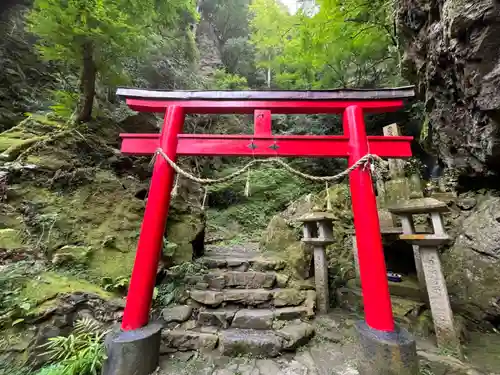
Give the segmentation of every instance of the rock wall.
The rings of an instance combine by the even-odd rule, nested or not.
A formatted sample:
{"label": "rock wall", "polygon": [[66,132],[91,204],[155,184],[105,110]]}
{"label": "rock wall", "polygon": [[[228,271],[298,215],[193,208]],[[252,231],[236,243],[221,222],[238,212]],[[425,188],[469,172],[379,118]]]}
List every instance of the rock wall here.
{"label": "rock wall", "polygon": [[405,52],[403,60],[404,74],[409,81],[417,86],[419,96],[425,103],[427,117],[423,125],[422,135],[447,166],[469,173],[492,174],[500,171],[499,127],[500,123],[500,44],[500,2],[493,0],[479,0],[474,2],[461,0],[401,0],[398,4],[397,20],[399,32]]}

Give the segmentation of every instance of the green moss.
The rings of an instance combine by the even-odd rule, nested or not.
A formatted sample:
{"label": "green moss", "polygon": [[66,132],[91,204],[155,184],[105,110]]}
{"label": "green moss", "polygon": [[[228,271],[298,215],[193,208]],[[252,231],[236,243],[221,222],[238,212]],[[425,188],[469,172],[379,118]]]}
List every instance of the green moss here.
{"label": "green moss", "polygon": [[26,158],[26,162],[29,164],[33,164],[38,166],[42,168],[50,169],[55,171],[61,168],[68,163],[64,160],[61,160],[56,157],[52,156],[41,155],[41,156],[30,155]]}
{"label": "green moss", "polygon": [[[218,185],[210,190],[210,202],[211,208],[218,208],[218,211],[209,210],[208,222],[214,230],[224,232],[228,224],[240,227],[235,231],[242,230],[250,236],[264,229],[271,218],[277,213],[283,210],[292,202],[303,194],[315,189],[317,185],[293,177],[286,170],[272,167],[260,167],[250,171],[250,197],[245,197],[245,182],[247,175],[243,176],[238,180],[230,183]],[[235,167],[223,170],[220,174],[225,176],[235,171]]]}
{"label": "green moss", "polygon": [[92,248],[83,246],[76,246],[68,245],[58,249],[52,259],[53,264],[58,265],[68,265],[72,264],[77,265],[86,265],[88,262],[91,254]]}
{"label": "green moss", "polygon": [[22,241],[17,230],[8,228],[10,229],[0,229],[0,249],[11,250],[13,250],[21,248],[24,246]]}
{"label": "green moss", "polygon": [[113,298],[113,294],[105,291],[99,287],[87,281],[79,279],[75,277],[62,275],[50,271],[44,272],[28,282],[23,289],[20,296],[20,300],[24,300],[32,306],[36,307],[30,312],[36,314],[44,311],[51,306],[55,305],[57,301],[54,300],[58,295],[79,292],[86,292],[95,294],[106,300]]}
{"label": "green moss", "polygon": [[201,217],[195,215],[191,215],[183,215],[175,218],[175,220],[171,220],[167,227],[167,237],[168,241],[177,245],[174,253],[172,257],[175,264],[181,264],[184,262],[192,261],[193,251],[191,241],[193,241],[198,233],[203,229],[204,223]]}
{"label": "green moss", "polygon": [[16,142],[16,143],[12,145],[1,154],[0,155],[0,159],[6,161],[10,161],[14,160],[24,151],[36,143],[44,140],[47,137],[36,137],[27,139],[20,142]]}
{"label": "green moss", "polygon": [[4,152],[5,151],[11,147],[16,146],[23,143],[23,140],[21,139],[11,138],[4,136],[0,136],[0,152]]}
{"label": "green moss", "polygon": [[261,248],[273,253],[277,254],[286,262],[288,270],[294,275],[301,278],[305,278],[309,277],[310,264],[312,256],[312,252],[306,250],[306,246],[300,241],[300,231],[289,226],[285,220],[278,215],[272,218],[268,226],[261,239]]}
{"label": "green moss", "polygon": [[89,262],[87,271],[89,275],[95,278],[109,277],[113,279],[116,279],[120,277],[129,277],[131,273],[135,257],[135,251],[125,252],[120,252],[115,250],[105,249],[100,249],[93,253]]}

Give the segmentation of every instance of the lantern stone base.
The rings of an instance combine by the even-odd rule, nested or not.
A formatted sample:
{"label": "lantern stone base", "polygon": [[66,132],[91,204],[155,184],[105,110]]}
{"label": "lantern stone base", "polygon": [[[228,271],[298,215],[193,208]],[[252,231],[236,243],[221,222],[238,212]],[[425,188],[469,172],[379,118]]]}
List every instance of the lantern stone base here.
{"label": "lantern stone base", "polygon": [[375,330],[370,327],[363,321],[356,324],[356,328],[359,346],[358,355],[358,369],[360,375],[419,375],[418,359],[415,341],[406,330],[397,327],[395,332],[387,332]]}
{"label": "lantern stone base", "polygon": [[141,329],[130,331],[118,331],[110,333],[105,340],[105,344],[107,356],[102,375],[149,375],[157,369],[159,360],[159,351],[161,339],[161,333],[162,325],[157,323],[151,323]]}

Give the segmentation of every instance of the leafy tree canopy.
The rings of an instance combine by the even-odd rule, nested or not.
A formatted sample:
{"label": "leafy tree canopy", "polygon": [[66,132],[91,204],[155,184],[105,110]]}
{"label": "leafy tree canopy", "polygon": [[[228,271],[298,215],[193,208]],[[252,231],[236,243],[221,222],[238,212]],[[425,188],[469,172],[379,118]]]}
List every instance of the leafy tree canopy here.
{"label": "leafy tree canopy", "polygon": [[95,93],[95,82],[98,72],[103,80],[115,80],[123,75],[125,61],[143,54],[155,43],[163,30],[174,29],[183,23],[188,24],[196,19],[195,0],[185,0],[160,1],[152,0],[35,0],[33,7],[27,17],[29,30],[39,38],[38,48],[45,59],[60,61],[67,66],[82,68],[82,73],[80,85],[82,97],[81,112],[78,117],[81,122],[90,119],[93,98]]}
{"label": "leafy tree canopy", "polygon": [[314,89],[341,87],[370,87],[396,83],[399,79],[398,68],[397,44],[392,24],[392,3],[382,0],[367,2],[363,0],[316,0],[320,10],[312,15],[307,15],[300,11],[291,16],[277,0],[254,0],[251,6],[253,17],[251,24],[252,33],[251,40],[258,52],[257,58],[259,66],[272,69],[274,86],[289,89],[293,88]]}

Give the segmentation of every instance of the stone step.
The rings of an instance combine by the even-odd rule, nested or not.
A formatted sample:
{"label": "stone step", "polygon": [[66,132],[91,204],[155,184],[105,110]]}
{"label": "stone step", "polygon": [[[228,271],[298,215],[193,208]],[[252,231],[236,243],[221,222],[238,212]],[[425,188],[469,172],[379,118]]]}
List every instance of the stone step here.
{"label": "stone step", "polygon": [[285,269],[286,265],[285,261],[278,259],[258,257],[232,256],[229,257],[225,256],[204,256],[197,261],[209,269],[228,269],[238,271],[246,271],[250,269],[256,271],[279,271]]}
{"label": "stone step", "polygon": [[[340,307],[350,311],[359,312],[363,312],[363,296],[360,288],[350,287],[343,287],[336,290],[336,298]],[[391,295],[392,308],[394,315],[397,320],[406,320],[405,318],[409,316],[414,312],[419,311],[425,304],[425,303],[406,298],[398,297]]]}
{"label": "stone step", "polygon": [[[419,302],[425,302],[426,298],[425,294],[421,292],[420,287],[418,280],[409,277],[405,277],[401,282],[396,282],[388,281],[390,294],[393,296],[409,299]],[[361,290],[361,282],[357,279],[350,279],[346,284],[346,288],[357,289]]]}
{"label": "stone step", "polygon": [[302,304],[306,306],[314,306],[316,295],[315,291],[311,290],[301,290],[289,288],[279,288],[275,289],[224,289],[219,291],[213,290],[193,290],[189,291],[189,295],[192,300],[202,305],[213,307],[217,307],[224,304],[241,304],[246,306],[275,307],[298,306]]}
{"label": "stone step", "polygon": [[305,344],[311,339],[314,334],[314,329],[312,325],[304,322],[293,322],[279,330],[262,330],[240,329],[233,328],[226,330],[217,331],[213,330],[206,331],[200,330],[185,330],[181,329],[167,330],[163,330],[162,335],[162,341],[160,351],[162,354],[178,350],[183,351],[198,350],[207,352],[218,349],[221,355],[238,356],[245,354],[262,357],[275,357],[285,351],[292,351]]}
{"label": "stone step", "polygon": [[220,290],[225,288],[248,289],[256,289],[260,288],[269,289],[275,286],[277,278],[276,274],[271,272],[265,272],[249,271],[245,272],[239,271],[214,271],[204,275],[194,276],[186,280],[189,284],[196,285],[201,283],[201,289],[205,286],[211,289]]}
{"label": "stone step", "polygon": [[213,326],[226,329],[230,327],[235,328],[246,329],[265,330],[270,329],[284,321],[288,321],[311,318],[314,316],[314,310],[304,306],[290,307],[271,309],[243,309],[239,310],[234,308],[206,309],[201,309],[198,314],[197,327],[208,326]]}
{"label": "stone step", "polygon": [[244,244],[237,244],[221,246],[222,245],[205,245],[205,253],[218,254],[216,253],[223,254],[231,254],[240,255],[240,254],[244,255],[255,256],[259,254],[259,247],[258,243],[248,243]]}

